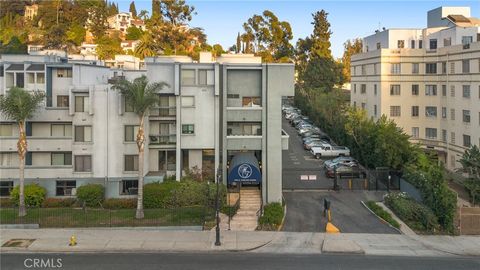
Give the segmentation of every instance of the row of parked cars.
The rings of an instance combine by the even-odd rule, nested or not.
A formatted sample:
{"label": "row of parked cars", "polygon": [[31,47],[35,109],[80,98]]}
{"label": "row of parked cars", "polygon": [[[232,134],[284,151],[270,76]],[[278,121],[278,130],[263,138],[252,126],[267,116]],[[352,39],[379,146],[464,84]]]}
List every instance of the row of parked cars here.
{"label": "row of parked cars", "polygon": [[304,149],[310,152],[315,158],[319,159],[323,157],[335,157],[334,159],[326,160],[323,164],[325,171],[326,177],[334,177],[336,172],[338,177],[350,177],[354,178],[365,177],[366,175],[356,160],[350,156],[350,151],[348,147],[336,145],[331,139],[316,126],[312,122],[307,116],[302,115],[301,110],[292,106],[283,106],[282,109],[284,116],[297,131],[302,140]]}

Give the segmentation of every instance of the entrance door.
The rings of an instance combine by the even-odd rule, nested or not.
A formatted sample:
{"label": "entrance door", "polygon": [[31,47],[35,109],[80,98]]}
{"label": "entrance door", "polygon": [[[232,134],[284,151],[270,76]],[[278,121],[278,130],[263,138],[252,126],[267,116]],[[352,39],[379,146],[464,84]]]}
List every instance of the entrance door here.
{"label": "entrance door", "polygon": [[176,151],[174,150],[161,150],[157,153],[159,153],[158,158],[159,163],[158,164],[158,170],[161,171],[175,171],[176,169]]}

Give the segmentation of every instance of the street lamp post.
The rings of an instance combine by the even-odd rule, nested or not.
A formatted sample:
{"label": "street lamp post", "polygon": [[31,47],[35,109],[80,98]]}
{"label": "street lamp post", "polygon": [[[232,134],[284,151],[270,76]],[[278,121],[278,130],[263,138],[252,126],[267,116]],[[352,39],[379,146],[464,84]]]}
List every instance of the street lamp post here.
{"label": "street lamp post", "polygon": [[219,214],[219,189],[221,178],[222,170],[219,168],[217,171],[217,176],[216,195],[216,200],[215,204],[216,214],[216,237],[215,246],[219,246],[221,245],[220,238],[220,229],[219,225],[220,221]]}
{"label": "street lamp post", "polygon": [[338,184],[337,180],[338,182],[337,176],[338,178],[337,171],[337,165],[335,165],[334,168],[334,184],[333,189],[336,191],[340,190],[339,189]]}

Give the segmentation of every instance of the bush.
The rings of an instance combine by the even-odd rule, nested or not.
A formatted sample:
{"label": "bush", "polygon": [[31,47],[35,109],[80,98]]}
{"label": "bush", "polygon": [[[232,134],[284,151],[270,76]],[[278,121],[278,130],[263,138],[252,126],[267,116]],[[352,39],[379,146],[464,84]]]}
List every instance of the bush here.
{"label": "bush", "polygon": [[42,207],[49,208],[58,208],[71,207],[75,204],[76,200],[75,198],[46,198],[42,204]]}
{"label": "bush", "polygon": [[[24,186],[25,201],[25,205],[28,207],[40,207],[42,204],[45,198],[46,194],[46,189],[36,184],[29,184]],[[14,204],[18,206],[19,204],[19,185],[15,186],[11,192],[11,199],[14,203]]]}
{"label": "bush", "polygon": [[178,189],[180,182],[174,181],[168,181],[161,183],[158,182],[146,184],[144,187],[144,199],[143,203],[145,208],[167,208],[169,202],[171,202],[171,197],[174,190]]}
{"label": "bush", "polygon": [[260,217],[259,222],[261,229],[266,230],[276,230],[280,225],[283,219],[284,214],[284,210],[281,204],[282,203],[270,203],[265,206],[264,209],[263,215]]}
{"label": "bush", "polygon": [[103,207],[109,209],[132,209],[137,207],[137,199],[135,198],[130,199],[110,198],[111,199],[106,199],[103,204]]}
{"label": "bush", "polygon": [[394,227],[398,229],[400,228],[400,224],[391,216],[391,214],[386,211],[381,207],[378,205],[373,201],[368,201],[366,204],[369,209],[371,210],[378,216],[387,222]]}
{"label": "bush", "polygon": [[88,185],[83,185],[77,188],[77,197],[82,203],[84,202],[86,206],[92,207],[96,207],[100,206],[104,199],[104,188],[102,185],[98,184],[86,184]]}
{"label": "bush", "polygon": [[9,198],[0,198],[0,207],[5,208],[9,208],[14,206],[15,205],[13,201]]}

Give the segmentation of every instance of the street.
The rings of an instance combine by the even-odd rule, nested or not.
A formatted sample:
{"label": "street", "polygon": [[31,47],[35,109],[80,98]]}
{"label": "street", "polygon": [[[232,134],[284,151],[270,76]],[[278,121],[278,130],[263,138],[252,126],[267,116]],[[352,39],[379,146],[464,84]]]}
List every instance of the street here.
{"label": "street", "polygon": [[[36,254],[1,254],[1,269],[15,270],[20,269],[36,269],[40,268],[47,269],[107,269],[124,270],[159,269],[179,270],[192,269],[198,270],[207,269],[227,269],[231,270],[240,269],[278,269],[320,269],[324,270],[335,269],[367,269],[371,270],[378,269],[434,269],[439,270],[443,269],[470,270],[480,268],[480,259],[467,257],[450,257],[446,258],[432,257],[401,257],[329,254],[315,255],[256,254],[252,253],[130,253],[104,253],[90,254],[86,253],[66,254],[57,254],[53,253],[45,254],[34,253]],[[44,264],[50,264],[50,268],[44,267],[34,267],[34,262],[41,264],[42,260]]]}

